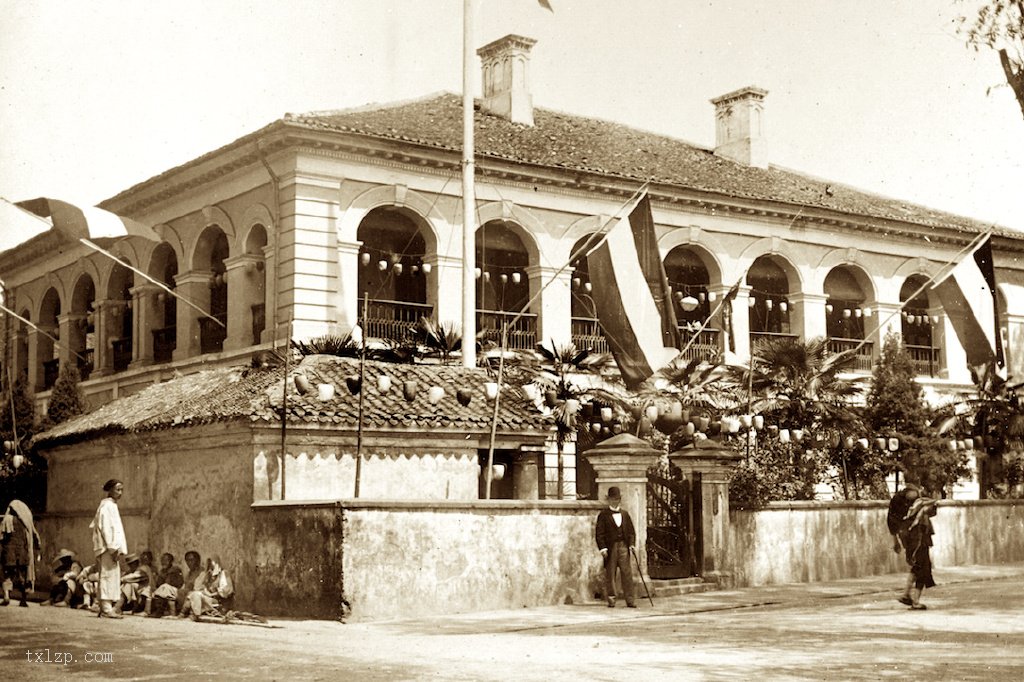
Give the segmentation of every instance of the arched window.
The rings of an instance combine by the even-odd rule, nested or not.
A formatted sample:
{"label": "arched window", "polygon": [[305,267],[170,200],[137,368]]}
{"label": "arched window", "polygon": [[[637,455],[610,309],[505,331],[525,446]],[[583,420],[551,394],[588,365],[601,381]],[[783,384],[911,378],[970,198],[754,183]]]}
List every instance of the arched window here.
{"label": "arched window", "polygon": [[37,325],[44,333],[36,333],[36,341],[38,364],[36,371],[35,385],[43,387],[39,390],[47,390],[53,387],[59,373],[59,365],[58,348],[49,336],[59,339],[58,317],[61,313],[61,304],[60,297],[56,289],[51,287],[44,295],[41,302]]}
{"label": "arched window", "polygon": [[695,249],[684,245],[673,248],[667,255],[664,262],[665,273],[672,292],[673,304],[680,331],[680,342],[683,347],[689,346],[686,355],[687,359],[699,358],[705,360],[713,360],[719,355],[719,330],[713,327],[711,322],[701,331],[712,310],[712,297],[709,292],[710,276],[708,269]]}
{"label": "arched window", "polygon": [[210,226],[201,234],[197,246],[194,270],[210,272],[209,293],[209,314],[221,324],[206,316],[199,318],[200,336],[200,350],[202,354],[219,352],[223,350],[224,341],[226,337],[229,293],[225,261],[229,255],[229,247],[227,237],[219,227]]}
{"label": "arched window", "polygon": [[70,350],[74,353],[82,381],[88,379],[95,365],[96,330],[95,295],[95,285],[90,275],[81,275],[77,281],[73,290],[71,305],[72,318],[70,326],[71,337],[69,341]]}
{"label": "arched window", "polygon": [[905,281],[900,292],[900,302],[904,305],[901,315],[901,334],[903,343],[914,364],[917,375],[936,376],[940,368],[941,355],[938,348],[933,348],[933,326],[941,320],[937,315],[933,318],[930,312],[930,300],[925,285],[929,280],[923,275],[913,275]]}
{"label": "arched window", "polygon": [[[592,295],[592,285],[589,274],[588,261],[586,257],[581,257],[571,263],[572,270],[571,289],[572,342],[580,349],[589,349],[595,352],[608,353],[610,349],[597,319],[596,308]],[[588,235],[579,239],[574,245],[571,253],[576,254],[594,235]]]}
{"label": "arched window", "polygon": [[[177,299],[161,289],[156,295],[152,318],[153,360],[157,363],[171,362],[176,343],[177,315]],[[173,249],[168,243],[161,243],[154,250],[150,264],[149,275],[173,291],[175,287],[175,278],[178,273],[178,261]]]}
{"label": "arched window", "polygon": [[527,311],[516,321],[515,316],[524,308],[530,297],[529,279],[526,271],[530,265],[528,253],[521,239],[512,226],[498,219],[487,223],[476,231],[476,293],[477,325],[485,341],[500,344],[502,324],[507,324],[507,347],[515,349],[532,349],[536,344],[536,314]]}
{"label": "arched window", "polygon": [[111,358],[110,367],[116,372],[126,370],[132,359],[133,339],[133,316],[131,291],[134,276],[131,270],[119,264],[115,264],[110,277],[107,297],[110,302],[110,316],[107,328],[107,337],[110,342]]}
{"label": "arched window", "polygon": [[752,344],[756,344],[758,339],[776,336],[792,336],[791,331],[789,303],[789,283],[785,270],[770,256],[762,256],[755,260],[746,276],[746,284],[750,286],[749,299],[749,325]]}
{"label": "arched window", "polygon": [[[427,284],[430,265],[425,264],[426,242],[414,219],[398,208],[381,207],[370,211],[362,221],[357,231],[357,238],[361,243],[358,282],[358,316],[368,337],[400,341],[406,338],[415,327],[421,317],[432,317],[433,309],[427,302]],[[364,317],[364,298],[366,302],[366,313]]]}
{"label": "arched window", "polygon": [[249,312],[251,316],[252,344],[257,345],[261,343],[263,331],[266,327],[266,308],[265,304],[266,286],[266,270],[264,249],[268,242],[267,232],[265,226],[256,223],[251,229],[246,239],[245,254],[253,259],[246,262],[247,273],[246,288],[246,293],[249,303]]}
{"label": "arched window", "polygon": [[839,266],[830,271],[824,282],[824,292],[826,296],[826,328],[830,351],[838,353],[856,348],[858,360],[856,369],[870,372],[872,365],[873,344],[869,342],[861,343],[865,337],[866,297],[862,286],[858,279],[858,273],[848,266]]}

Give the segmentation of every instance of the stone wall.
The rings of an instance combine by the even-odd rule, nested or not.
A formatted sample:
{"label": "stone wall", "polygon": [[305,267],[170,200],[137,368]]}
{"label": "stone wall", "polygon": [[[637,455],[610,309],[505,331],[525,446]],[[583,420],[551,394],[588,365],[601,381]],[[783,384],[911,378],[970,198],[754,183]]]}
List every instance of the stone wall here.
{"label": "stone wall", "polygon": [[[732,513],[726,549],[719,565],[734,586],[751,586],[798,582],[816,582],[904,571],[906,566],[903,556],[894,553],[886,524],[887,503],[879,501],[801,502],[773,503],[766,509],[754,512],[737,511]],[[936,567],[1024,561],[1024,500],[993,501],[941,501],[934,520],[935,532],[932,559]]]}
{"label": "stone wall", "polygon": [[[600,580],[601,560],[593,541],[593,526],[600,504],[595,502],[518,501],[458,502],[351,501],[307,503],[254,502],[256,573],[262,577],[257,599],[267,613],[337,617],[346,608],[354,621],[549,605],[592,599]],[[309,587],[319,593],[310,598]]]}

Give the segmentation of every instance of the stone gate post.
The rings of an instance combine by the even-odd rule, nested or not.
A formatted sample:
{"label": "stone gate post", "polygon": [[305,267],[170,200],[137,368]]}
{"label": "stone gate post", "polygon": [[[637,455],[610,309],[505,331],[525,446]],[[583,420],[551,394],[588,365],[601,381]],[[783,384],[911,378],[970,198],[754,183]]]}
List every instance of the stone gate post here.
{"label": "stone gate post", "polygon": [[637,553],[643,575],[647,575],[646,539],[647,535],[647,509],[646,502],[647,470],[656,463],[661,453],[650,446],[647,442],[629,434],[624,433],[609,438],[582,455],[592,464],[596,474],[597,491],[600,500],[605,500],[609,486],[618,486],[622,494],[622,506],[630,515],[634,522],[637,538]]}
{"label": "stone gate post", "polygon": [[702,577],[715,577],[726,547],[729,519],[729,503],[728,482],[732,471],[743,455],[712,441],[702,441],[702,446],[675,451],[668,456],[672,464],[680,469],[684,478],[692,480],[694,472],[701,474],[701,494],[702,510],[701,521],[703,553]]}

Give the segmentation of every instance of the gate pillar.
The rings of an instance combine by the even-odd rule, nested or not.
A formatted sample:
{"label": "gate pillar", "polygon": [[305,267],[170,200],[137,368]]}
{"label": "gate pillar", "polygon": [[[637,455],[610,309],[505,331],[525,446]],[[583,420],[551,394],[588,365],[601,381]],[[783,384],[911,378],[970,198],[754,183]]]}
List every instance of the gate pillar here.
{"label": "gate pillar", "polygon": [[724,554],[726,547],[729,518],[729,505],[728,482],[732,471],[742,458],[742,455],[713,441],[702,441],[703,445],[674,452],[669,455],[671,463],[680,469],[684,478],[693,480],[695,472],[700,474],[701,484],[700,492],[702,513],[700,522],[703,551],[702,576],[713,577],[716,573],[716,561]]}
{"label": "gate pillar", "polygon": [[646,495],[647,491],[647,469],[656,463],[661,453],[645,441],[629,434],[623,433],[607,439],[588,451],[583,455],[595,469],[598,499],[605,500],[609,486],[618,486],[622,495],[622,507],[629,512],[635,527],[637,545],[636,549],[643,575],[648,575],[646,554],[647,522]]}

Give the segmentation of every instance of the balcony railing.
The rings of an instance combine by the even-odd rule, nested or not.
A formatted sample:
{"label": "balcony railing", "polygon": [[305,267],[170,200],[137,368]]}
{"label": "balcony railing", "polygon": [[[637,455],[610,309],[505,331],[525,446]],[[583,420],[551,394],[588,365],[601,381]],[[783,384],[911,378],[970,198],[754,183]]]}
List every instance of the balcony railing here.
{"label": "balcony railing", "polygon": [[[684,356],[688,362],[695,359],[707,362],[713,362],[717,360],[720,354],[719,338],[720,330],[707,328],[699,332],[688,331],[683,327],[679,327],[679,336],[680,350],[686,348]],[[697,337],[691,344],[690,340],[696,335]]]}
{"label": "balcony railing", "polygon": [[256,304],[251,307],[252,317],[252,341],[253,345],[258,345],[261,343],[262,333],[266,326],[265,309],[265,303]]}
{"label": "balcony railing", "polygon": [[828,349],[830,353],[840,353],[858,348],[853,366],[856,371],[871,372],[873,363],[873,342],[864,342],[858,339],[850,339],[831,337],[828,340]]}
{"label": "balcony railing", "polygon": [[159,363],[164,363],[172,361],[173,352],[176,346],[176,326],[171,326],[158,329],[152,330],[153,338],[153,352],[154,362]]}
{"label": "balcony railing", "polygon": [[44,381],[43,390],[47,390],[53,387],[59,374],[59,359],[54,359],[43,362],[43,379]]}
{"label": "balcony railing", "polygon": [[78,351],[77,352],[79,357],[76,360],[81,380],[84,381],[88,379],[94,367],[94,349],[83,349]]}
{"label": "balcony railing", "polygon": [[[376,338],[394,341],[401,341],[413,333],[421,317],[430,317],[433,312],[432,305],[400,301],[369,299],[367,303],[365,320],[361,320],[366,338]],[[360,316],[362,319],[362,307],[360,303]]]}
{"label": "balcony railing", "polygon": [[223,344],[227,333],[226,327],[227,317],[226,313],[222,313],[215,316],[224,326],[207,317],[203,317],[199,319],[200,332],[200,351],[202,354],[222,352],[223,348]]}
{"label": "balcony railing", "polygon": [[116,372],[124,371],[128,366],[132,358],[132,338],[122,338],[113,340],[112,344],[113,356],[113,370]]}
{"label": "balcony railing", "polygon": [[907,345],[906,348],[917,375],[935,377],[938,373],[940,369],[940,358],[941,348],[928,346]]}
{"label": "balcony railing", "polygon": [[600,353],[610,353],[610,348],[604,336],[597,319],[593,318],[573,317],[571,321],[571,341],[579,349],[589,349],[593,352]]}
{"label": "balcony railing", "polygon": [[796,340],[798,336],[793,334],[766,332],[751,332],[750,335],[751,350],[754,351],[761,345],[773,339],[779,339]]}
{"label": "balcony railing", "polygon": [[477,325],[482,340],[491,342],[500,346],[501,338],[501,329],[503,321],[509,325],[506,334],[506,348],[516,350],[532,350],[537,344],[537,315],[532,313],[524,313],[512,325],[512,320],[516,317],[516,313],[477,309]]}

